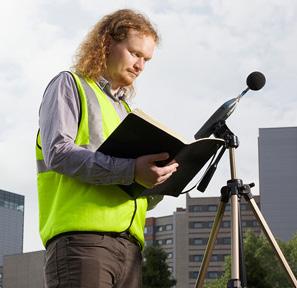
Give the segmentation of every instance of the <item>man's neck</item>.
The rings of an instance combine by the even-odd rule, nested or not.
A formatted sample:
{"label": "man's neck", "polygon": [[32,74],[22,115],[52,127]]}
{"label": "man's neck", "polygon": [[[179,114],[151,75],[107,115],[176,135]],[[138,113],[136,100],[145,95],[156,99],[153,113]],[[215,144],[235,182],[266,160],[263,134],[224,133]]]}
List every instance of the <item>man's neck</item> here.
{"label": "man's neck", "polygon": [[114,95],[122,88],[120,85],[119,85],[115,83],[106,75],[102,75],[101,78],[107,82],[109,86],[109,89],[113,96]]}
{"label": "man's neck", "polygon": [[115,89],[113,89],[111,83],[104,77],[102,75],[98,83],[101,89],[107,94],[115,100],[119,100],[125,98],[125,95],[127,91],[127,89],[123,87],[118,87]]}

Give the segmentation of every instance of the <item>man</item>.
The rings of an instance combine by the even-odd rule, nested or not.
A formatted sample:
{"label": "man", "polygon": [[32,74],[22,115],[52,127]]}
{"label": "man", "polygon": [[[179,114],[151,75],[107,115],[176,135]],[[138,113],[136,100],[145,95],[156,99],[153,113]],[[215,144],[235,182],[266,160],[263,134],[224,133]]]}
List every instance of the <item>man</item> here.
{"label": "man", "polygon": [[141,287],[141,250],[144,244],[144,234],[145,214],[149,204],[151,208],[157,203],[156,199],[141,197],[133,200],[121,187],[135,182],[147,187],[152,187],[166,181],[176,170],[179,164],[171,163],[165,167],[157,167],[154,162],[168,158],[168,153],[141,156],[136,159],[125,159],[117,158],[97,152],[98,148],[117,126],[130,110],[126,100],[133,91],[133,81],[144,71],[145,63],[151,59],[159,38],[151,23],[142,15],[131,10],[120,10],[102,18],[94,27],[80,47],[74,67],[74,72],[62,72],[51,81],[45,91],[40,110],[40,129],[37,139],[36,152],[37,158],[40,225],[40,234],[46,249],[45,278],[46,287],[88,287],[93,288],[118,287]]}

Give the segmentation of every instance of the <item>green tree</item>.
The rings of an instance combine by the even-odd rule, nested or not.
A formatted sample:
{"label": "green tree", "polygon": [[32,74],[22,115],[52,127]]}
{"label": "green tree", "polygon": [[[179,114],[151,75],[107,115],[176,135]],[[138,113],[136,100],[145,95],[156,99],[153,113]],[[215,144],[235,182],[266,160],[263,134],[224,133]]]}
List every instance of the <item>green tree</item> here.
{"label": "green tree", "polygon": [[171,288],[176,284],[176,280],[172,278],[171,274],[168,268],[169,267],[166,261],[167,257],[167,253],[163,249],[158,246],[149,246],[144,249],[143,255],[144,257],[142,272],[143,270],[143,288]]}
{"label": "green tree", "polygon": [[270,245],[266,239],[265,235],[256,236],[253,232],[248,231],[245,236],[246,236],[244,243],[244,252],[247,275],[248,286],[252,288],[257,287],[269,288],[288,287],[283,285],[285,281],[283,269],[279,266],[279,263]]}
{"label": "green tree", "polygon": [[[269,243],[264,235],[257,236],[250,231],[245,234],[244,247],[244,253],[248,285],[249,288],[283,288],[292,286],[286,274],[280,264]],[[297,233],[289,242],[286,243],[282,242],[278,242],[283,252],[293,271],[296,276],[297,270]],[[206,284],[205,288],[226,288],[228,280],[231,278],[231,258],[228,258],[225,262],[225,272],[220,278],[215,281],[210,282]]]}
{"label": "green tree", "polygon": [[295,234],[293,238],[287,242],[287,243],[283,249],[285,254],[287,258],[286,258],[289,263],[292,270],[295,276],[297,275],[297,234]]}

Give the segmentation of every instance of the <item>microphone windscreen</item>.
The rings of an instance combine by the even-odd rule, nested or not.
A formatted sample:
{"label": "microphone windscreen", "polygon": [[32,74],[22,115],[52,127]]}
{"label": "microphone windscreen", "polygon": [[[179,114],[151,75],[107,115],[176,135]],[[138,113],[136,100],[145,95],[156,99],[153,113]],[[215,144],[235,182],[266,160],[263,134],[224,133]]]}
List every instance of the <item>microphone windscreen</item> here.
{"label": "microphone windscreen", "polygon": [[249,89],[254,90],[259,90],[265,85],[266,81],[265,77],[261,72],[255,71],[256,72],[252,72],[247,78],[246,83],[249,88]]}

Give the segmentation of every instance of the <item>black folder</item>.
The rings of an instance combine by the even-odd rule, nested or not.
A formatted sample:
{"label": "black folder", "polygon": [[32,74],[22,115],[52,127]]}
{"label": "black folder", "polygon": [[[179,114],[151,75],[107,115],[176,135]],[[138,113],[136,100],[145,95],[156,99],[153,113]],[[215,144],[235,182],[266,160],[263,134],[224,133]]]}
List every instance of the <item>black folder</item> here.
{"label": "black folder", "polygon": [[129,113],[121,123],[98,149],[98,151],[111,156],[123,158],[136,158],[143,155],[159,153],[164,152],[168,152],[170,156],[167,160],[156,164],[160,166],[164,166],[174,159],[179,165],[177,171],[167,180],[163,183],[152,188],[148,189],[136,183],[129,185],[121,185],[121,188],[132,197],[146,196],[151,195],[169,195],[177,197],[183,190],[186,186],[225,142],[221,139],[213,139],[207,138],[197,140],[191,143],[187,143],[178,135],[140,110],[136,109]]}

